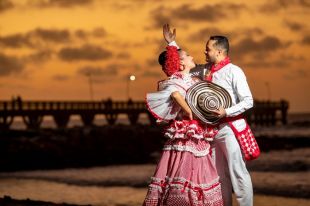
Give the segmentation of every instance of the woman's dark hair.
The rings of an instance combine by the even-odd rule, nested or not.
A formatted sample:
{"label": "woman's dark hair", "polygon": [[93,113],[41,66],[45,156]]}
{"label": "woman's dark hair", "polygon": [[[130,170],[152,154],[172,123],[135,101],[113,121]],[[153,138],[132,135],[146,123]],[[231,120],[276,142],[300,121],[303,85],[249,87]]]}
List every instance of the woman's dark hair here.
{"label": "woman's dark hair", "polygon": [[164,51],[159,55],[158,60],[159,64],[162,66],[164,66],[166,59],[166,53],[168,52]]}
{"label": "woman's dark hair", "polygon": [[229,42],[227,37],[223,36],[211,36],[210,39],[211,40],[217,41],[214,44],[214,46],[220,49],[222,49],[226,51],[226,54],[228,54],[229,50]]}

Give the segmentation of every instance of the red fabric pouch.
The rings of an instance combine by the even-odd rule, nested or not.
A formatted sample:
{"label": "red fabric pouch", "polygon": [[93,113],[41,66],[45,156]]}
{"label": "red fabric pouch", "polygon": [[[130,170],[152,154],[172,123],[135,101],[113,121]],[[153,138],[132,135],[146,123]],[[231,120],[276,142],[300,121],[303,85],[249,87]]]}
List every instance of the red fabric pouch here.
{"label": "red fabric pouch", "polygon": [[260,154],[260,150],[256,140],[252,131],[249,126],[247,122],[246,121],[246,126],[244,130],[240,131],[238,131],[232,123],[231,121],[229,122],[228,122],[235,135],[240,146],[242,153],[243,151],[244,156],[247,161],[252,160],[258,158]]}

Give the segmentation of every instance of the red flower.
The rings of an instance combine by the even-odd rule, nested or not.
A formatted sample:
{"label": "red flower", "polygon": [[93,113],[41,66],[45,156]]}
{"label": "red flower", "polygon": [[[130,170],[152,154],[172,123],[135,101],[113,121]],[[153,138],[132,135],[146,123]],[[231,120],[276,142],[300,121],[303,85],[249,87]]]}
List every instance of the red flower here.
{"label": "red flower", "polygon": [[164,66],[164,72],[168,75],[166,76],[170,76],[176,72],[179,71],[180,67],[180,59],[177,47],[173,46],[169,46],[165,48],[167,49],[166,53],[166,60]]}

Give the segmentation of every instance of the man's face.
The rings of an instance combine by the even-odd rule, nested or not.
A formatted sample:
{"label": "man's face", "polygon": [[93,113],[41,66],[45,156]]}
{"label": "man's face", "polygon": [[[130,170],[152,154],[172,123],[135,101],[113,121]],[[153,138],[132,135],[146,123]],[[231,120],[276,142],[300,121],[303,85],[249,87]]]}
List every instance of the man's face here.
{"label": "man's face", "polygon": [[217,55],[216,55],[218,51],[219,50],[214,47],[215,40],[209,40],[206,45],[205,56],[206,54],[206,60],[208,64],[208,62],[215,63],[216,61]]}

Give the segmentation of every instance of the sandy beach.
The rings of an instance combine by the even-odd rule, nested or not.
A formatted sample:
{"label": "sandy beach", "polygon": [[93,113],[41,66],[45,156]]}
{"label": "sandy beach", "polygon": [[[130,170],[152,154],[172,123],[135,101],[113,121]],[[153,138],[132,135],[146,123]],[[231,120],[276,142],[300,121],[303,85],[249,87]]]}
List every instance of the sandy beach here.
{"label": "sandy beach", "polygon": [[[53,170],[47,171],[33,171],[9,173],[0,173],[0,197],[9,196],[14,199],[22,200],[27,199],[44,201],[56,203],[63,203],[79,205],[118,206],[136,206],[141,205],[145,196],[147,189],[146,185],[149,177],[153,172],[155,165],[126,165],[122,166],[116,166],[76,169]],[[259,190],[254,199],[254,205],[271,206],[280,206],[284,205],[289,206],[306,205],[310,205],[310,199],[293,197],[283,197],[272,194],[272,190],[285,186],[285,188],[296,187],[296,184],[305,188],[309,191],[310,184],[309,182],[310,176],[308,172],[304,172],[293,174],[284,174],[256,172],[251,173],[253,179],[254,189]],[[261,190],[265,190],[269,188],[270,195],[259,194]],[[237,205],[235,201],[233,205]]]}
{"label": "sandy beach", "polygon": [[[63,203],[79,205],[120,206],[136,206],[141,205],[144,199],[147,189],[148,182],[155,169],[156,164],[144,164],[140,165],[125,165],[71,169],[23,171],[11,172],[4,172],[0,173],[0,197],[9,196],[14,199],[20,200],[27,199],[44,201],[56,203]],[[266,153],[262,153],[261,157],[248,165],[250,169],[255,192],[254,205],[263,206],[301,206],[310,204],[310,175],[308,168],[310,161],[310,149],[298,149],[291,151],[275,151]],[[293,167],[297,160],[302,164],[306,165],[306,168],[290,168],[288,166]],[[259,170],[263,168],[264,172]],[[235,201],[233,205],[237,205]]]}
{"label": "sandy beach", "polygon": [[[8,195],[15,199],[26,199],[46,201],[57,203],[64,203],[80,205],[114,206],[135,206],[142,205],[146,192],[147,188],[119,187],[79,186],[40,180],[5,179],[5,181],[1,181],[0,193],[2,197]],[[254,205],[263,206],[305,206],[310,204],[310,200],[308,199],[263,195],[254,195]],[[233,206],[237,206],[236,201]]]}

